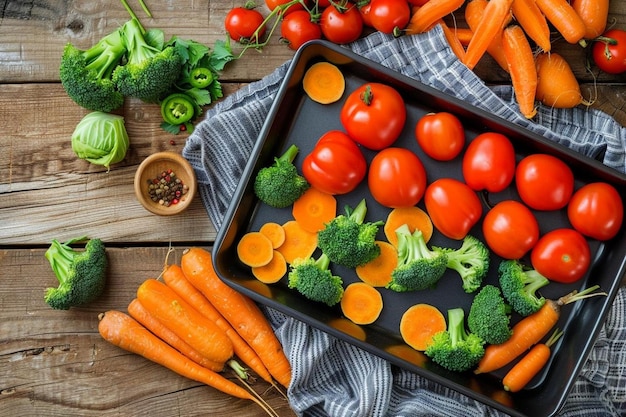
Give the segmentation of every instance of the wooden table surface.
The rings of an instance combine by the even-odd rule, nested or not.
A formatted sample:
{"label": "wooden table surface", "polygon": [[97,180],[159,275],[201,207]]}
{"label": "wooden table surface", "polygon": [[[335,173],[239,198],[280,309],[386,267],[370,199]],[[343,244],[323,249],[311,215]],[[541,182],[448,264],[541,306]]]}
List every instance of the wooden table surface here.
{"label": "wooden table surface", "polygon": [[[257,406],[243,400],[236,400],[200,384],[184,379],[163,368],[104,342],[97,332],[97,314],[108,309],[125,309],[142,280],[159,275],[170,244],[175,250],[170,260],[176,263],[184,248],[194,245],[210,247],[217,234],[198,198],[185,214],[165,218],[150,214],[140,206],[133,195],[133,177],[138,164],[147,156],[160,150],[182,151],[186,136],[173,136],[161,130],[159,107],[128,99],[122,111],[132,144],[126,158],[109,171],[78,159],[71,150],[70,136],[79,120],[88,112],[69,100],[59,81],[58,70],[62,50],[67,41],[85,49],[129,18],[119,0],[81,1],[61,0],[1,0],[0,7],[0,253],[0,415],[25,416],[214,415],[265,416]],[[67,311],[54,311],[43,302],[44,289],[57,283],[44,254],[52,239],[64,240],[83,235],[102,238],[108,247],[110,270],[108,286],[100,301]],[[224,37],[223,21],[228,10],[244,1],[179,0],[174,2],[147,0],[155,18],[141,18],[145,26],[164,29],[165,33],[192,39],[211,45]],[[585,53],[579,48],[559,43],[554,47],[570,61],[587,97],[597,90],[594,106],[614,116],[622,125],[626,125],[625,78],[589,74],[585,69]],[[260,54],[251,50],[241,59],[228,65],[221,79],[227,94],[268,74],[294,54],[276,38]],[[267,385],[258,381],[254,386],[282,416],[294,415],[286,400]],[[508,83],[507,77],[486,58],[475,70],[488,83]],[[626,28],[626,2],[612,0],[611,15],[618,27]],[[137,1],[129,0],[134,9],[140,13]]]}

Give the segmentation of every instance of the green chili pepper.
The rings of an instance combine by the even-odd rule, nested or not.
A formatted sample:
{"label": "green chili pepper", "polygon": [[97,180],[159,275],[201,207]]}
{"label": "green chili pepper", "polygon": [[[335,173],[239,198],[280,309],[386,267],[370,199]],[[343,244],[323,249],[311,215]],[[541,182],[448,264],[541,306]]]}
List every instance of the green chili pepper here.
{"label": "green chili pepper", "polygon": [[202,89],[206,88],[213,82],[214,78],[213,74],[210,69],[202,67],[195,67],[191,72],[189,76],[189,82],[193,87]]}
{"label": "green chili pepper", "polygon": [[192,98],[182,93],[174,93],[165,98],[162,102],[161,107],[161,111],[163,119],[166,122],[173,125],[180,125],[192,119],[195,114],[195,106]]}

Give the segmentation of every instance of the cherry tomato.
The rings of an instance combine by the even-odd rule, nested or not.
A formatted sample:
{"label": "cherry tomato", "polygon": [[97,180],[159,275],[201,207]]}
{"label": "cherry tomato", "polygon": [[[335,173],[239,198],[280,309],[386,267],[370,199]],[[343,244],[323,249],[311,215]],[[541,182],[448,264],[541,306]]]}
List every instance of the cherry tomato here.
{"label": "cherry tomato", "polygon": [[570,168],[561,160],[553,156],[545,154],[531,154],[522,159],[518,164],[515,174],[515,180],[518,192],[523,202],[531,208],[538,210],[557,210],[566,206],[572,196],[574,188],[574,175]]}
{"label": "cherry tomato", "polygon": [[321,9],[325,8],[331,5],[331,4],[330,0],[318,0],[317,3],[318,7]]}
{"label": "cherry tomato", "polygon": [[333,130],[326,133],[320,138],[312,151],[304,158],[302,169],[303,175],[312,186],[326,193],[336,195],[351,192],[366,177],[367,163],[365,158],[357,144],[342,131]]}
{"label": "cherry tomato", "polygon": [[584,185],[574,193],[568,205],[568,217],[570,222],[574,228],[584,235],[599,240],[608,240],[616,236],[620,229],[623,221],[624,213],[624,207],[623,202],[619,193],[612,185],[602,182],[597,182]]}
{"label": "cherry tomato", "polygon": [[601,38],[595,41],[592,48],[592,56],[595,64],[604,72],[612,74],[620,74],[626,72],[626,31],[619,29],[610,29],[603,34]]}
{"label": "cherry tomato", "polygon": [[[282,6],[290,2],[292,0],[265,0],[265,2],[269,10],[272,11],[278,6]],[[283,12],[284,15],[291,13],[298,10],[304,10],[304,5],[299,2],[292,5]]]}
{"label": "cherry tomato", "polygon": [[488,211],[483,220],[483,234],[487,244],[493,252],[505,259],[519,259],[535,246],[539,237],[539,225],[533,213],[523,204],[515,200],[505,200],[498,203]]}
{"label": "cherry tomato", "polygon": [[446,112],[428,113],[417,121],[415,130],[415,134],[417,142],[424,152],[430,157],[436,160],[443,161],[448,161],[453,159],[461,153],[465,143],[465,132],[461,121],[453,114]]}
{"label": "cherry tomato", "polygon": [[548,232],[540,238],[534,247],[531,252],[531,262],[534,269],[541,274],[552,281],[563,283],[572,283],[577,281],[583,277],[589,268],[591,261],[591,253],[588,243],[582,234],[573,229],[565,228],[560,228]]}
{"label": "cherry tomato", "polygon": [[[235,7],[229,11],[225,19],[225,28],[231,38],[236,41],[247,40],[251,40],[256,43],[259,39],[265,32],[265,26],[261,26],[263,23],[264,17],[258,10],[244,7]],[[257,39],[251,39],[258,28],[259,30]]]}
{"label": "cherry tomato", "polygon": [[410,6],[406,0],[371,0],[370,19],[373,27],[377,30],[384,33],[390,34],[394,32],[394,29],[404,29],[410,20],[411,14]]}
{"label": "cherry tomato", "polygon": [[331,42],[338,44],[344,44],[352,42],[356,40],[360,37],[363,30],[363,20],[359,11],[355,4],[347,2],[345,6],[339,9],[335,6],[326,7],[320,16],[320,24],[323,35]]}
{"label": "cherry tomato", "polygon": [[312,21],[309,12],[302,10],[297,10],[285,16],[281,24],[281,37],[288,42],[288,47],[291,49],[296,50],[306,42],[315,39],[320,39],[322,35],[320,26]]}
{"label": "cherry tomato", "polygon": [[426,189],[427,179],[425,168],[417,155],[405,148],[389,147],[378,152],[371,161],[368,176],[368,184],[370,192],[375,200],[382,205],[391,208],[415,206],[422,198]]}
{"label": "cherry tomato", "polygon": [[464,154],[462,164],[462,169],[465,182],[474,190],[486,190],[490,192],[499,192],[507,188],[514,178],[516,161],[515,156],[515,151],[511,142],[506,136],[499,133],[491,132],[487,132],[479,135],[472,140],[468,146]]}
{"label": "cherry tomato", "polygon": [[482,214],[482,205],[476,193],[464,183],[458,180],[451,178],[440,178],[431,183],[427,188],[424,197],[424,201],[426,209],[436,229],[440,231],[446,237],[457,240],[463,239],[469,232],[472,227],[479,221]]}
{"label": "cherry tomato", "polygon": [[349,136],[364,147],[374,150],[380,150],[392,145],[398,138],[404,127],[406,119],[406,108],[403,98],[393,87],[380,83],[367,83],[358,88],[349,95],[340,112],[340,119]]}

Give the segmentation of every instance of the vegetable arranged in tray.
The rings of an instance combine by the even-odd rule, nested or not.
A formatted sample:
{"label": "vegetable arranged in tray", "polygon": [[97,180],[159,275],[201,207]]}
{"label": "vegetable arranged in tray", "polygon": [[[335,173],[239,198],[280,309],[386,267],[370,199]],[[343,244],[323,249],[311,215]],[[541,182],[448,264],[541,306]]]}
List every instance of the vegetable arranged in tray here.
{"label": "vegetable arranged in tray", "polygon": [[[513,415],[553,415],[561,406],[588,353],[611,304],[624,271],[623,205],[626,177],[557,144],[324,41],[311,42],[297,53],[268,117],[218,235],[214,252],[217,272],[226,283],[260,301],[408,369]],[[510,339],[516,326],[552,304],[555,299],[563,307],[550,327],[530,344],[547,343],[551,355],[528,382],[505,389],[502,380],[517,358],[496,370],[474,373],[486,352]],[[290,205],[277,208],[260,200],[254,189],[257,176],[296,146],[298,154],[290,161],[310,187]],[[325,105],[308,96],[302,82],[308,69],[321,61],[338,67],[345,81],[345,91],[339,100]],[[287,265],[281,278],[260,279],[236,252],[249,236],[263,235],[263,229],[281,236],[282,244],[272,244],[269,232],[254,245],[247,244],[247,256],[262,251],[269,270],[279,252]],[[587,214],[611,233],[593,236],[581,222],[580,205],[572,196],[589,189],[590,184],[603,184],[596,197],[609,202],[607,210]],[[564,230],[581,238],[582,250],[560,235]],[[562,273],[575,264],[580,275],[564,279]],[[549,332],[559,328],[559,338],[548,343]],[[543,179],[531,178],[533,166]],[[496,316],[486,317],[491,305]],[[368,290],[353,291],[366,284]],[[538,244],[549,237],[549,244]]]}

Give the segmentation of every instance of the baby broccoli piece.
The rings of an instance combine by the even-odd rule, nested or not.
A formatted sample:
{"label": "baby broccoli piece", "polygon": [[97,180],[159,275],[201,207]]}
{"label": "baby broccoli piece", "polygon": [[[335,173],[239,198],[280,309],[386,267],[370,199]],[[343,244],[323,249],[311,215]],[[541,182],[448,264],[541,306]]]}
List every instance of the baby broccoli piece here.
{"label": "baby broccoli piece", "polygon": [[104,243],[99,239],[92,239],[88,240],[83,251],[74,250],[70,245],[88,239],[85,237],[79,237],[63,243],[53,240],[51,245],[45,254],[59,282],[58,288],[47,288],[44,299],[46,303],[55,309],[66,310],[73,306],[81,305],[95,300],[102,292],[105,286],[107,262]]}
{"label": "baby broccoli piece", "polygon": [[408,226],[405,224],[396,229],[396,234],[398,238],[398,264],[392,274],[392,280],[386,287],[392,290],[399,292],[428,289],[434,287],[445,272],[447,267],[448,258],[446,253],[442,251],[430,250],[426,244],[422,232],[417,229],[412,234]]}
{"label": "baby broccoli piece", "polygon": [[483,339],[486,343],[493,344],[499,344],[504,342],[510,338],[512,334],[510,323],[510,315],[511,307],[505,301],[499,288],[493,285],[486,285],[477,293],[472,302],[468,316],[468,326],[470,331]]}
{"label": "baby broccoli piece", "polygon": [[463,239],[462,246],[458,249],[444,248],[434,248],[432,249],[444,251],[448,258],[447,267],[458,272],[462,280],[462,287],[466,293],[471,293],[477,290],[481,286],[482,282],[488,271],[490,262],[490,252],[486,245],[474,236],[468,235]]}
{"label": "baby broccoli piece", "polygon": [[351,268],[366,264],[380,255],[380,248],[375,240],[380,226],[384,225],[383,221],[373,222],[364,222],[367,210],[366,202],[363,198],[354,209],[346,205],[345,213],[336,217],[327,224],[324,229],[318,232],[318,246],[329,258],[333,262]]}
{"label": "baby broccoli piece", "polygon": [[536,292],[541,288],[548,284],[549,280],[534,269],[525,267],[518,260],[502,260],[498,269],[500,286],[504,297],[511,306],[514,311],[523,316],[527,316],[537,311],[547,302],[543,296],[539,296]]}
{"label": "baby broccoli piece", "polygon": [[87,50],[80,50],[69,42],[65,47],[61,58],[60,71],[60,80],[68,96],[76,103],[84,108],[95,111],[109,112],[123,106],[124,96],[117,89],[112,79],[112,75],[126,53],[126,49],[121,36],[120,30],[118,29],[104,37],[97,43]]}
{"label": "baby broccoli piece", "polygon": [[261,201],[275,208],[283,208],[292,204],[309,189],[310,185],[304,177],[298,174],[296,166],[292,163],[300,149],[295,145],[291,145],[282,156],[275,158],[274,164],[270,166],[262,168],[255,177],[253,188],[256,195]]}
{"label": "baby broccoli piece", "polygon": [[477,335],[468,331],[465,326],[464,315],[464,311],[461,307],[448,310],[448,329],[435,334],[432,339],[425,352],[434,362],[447,369],[453,371],[461,372],[466,371],[476,366],[484,354],[484,341]]}
{"label": "baby broccoli piece", "polygon": [[316,261],[314,258],[296,259],[291,266],[291,269],[288,275],[288,288],[297,289],[302,295],[314,301],[322,302],[330,306],[337,304],[341,299],[344,292],[343,285],[343,281],[341,277],[333,275],[329,269],[330,259],[323,253]]}
{"label": "baby broccoli piece", "polygon": [[125,96],[138,98],[145,102],[156,103],[166,96],[180,75],[183,63],[181,58],[173,47],[169,46],[160,49],[149,44],[144,37],[144,29],[136,18],[132,18],[119,30],[127,50],[127,60],[125,64],[117,67],[113,73],[112,79],[121,93]]}

